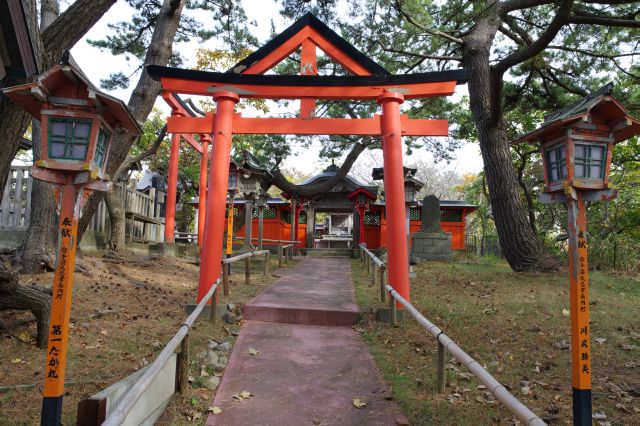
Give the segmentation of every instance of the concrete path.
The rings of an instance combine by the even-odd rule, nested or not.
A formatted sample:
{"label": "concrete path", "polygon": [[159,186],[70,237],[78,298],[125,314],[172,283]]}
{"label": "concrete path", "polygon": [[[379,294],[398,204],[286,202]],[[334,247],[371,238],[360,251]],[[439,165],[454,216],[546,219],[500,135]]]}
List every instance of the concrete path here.
{"label": "concrete path", "polygon": [[[248,319],[240,333],[212,405],[222,408],[219,415],[209,415],[206,425],[241,425],[400,425],[409,424],[392,398],[390,390],[382,380],[373,359],[359,333],[348,326],[298,324],[290,323],[297,318],[304,320],[319,319],[322,324],[329,323],[357,311],[351,277],[351,267],[348,259],[332,258],[307,258],[294,268],[280,270],[282,277],[245,307],[245,319],[249,306],[257,307],[253,315],[268,311],[270,320],[289,319],[285,322],[267,322]],[[248,391],[254,396],[238,401],[234,396]],[[359,409],[352,404],[356,397],[367,404]],[[250,348],[259,351],[257,355],[250,354]],[[296,312],[307,314],[286,314]]]}
{"label": "concrete path", "polygon": [[271,287],[259,294],[256,298],[245,305],[243,314],[245,319],[284,323],[319,325],[353,325],[359,321],[359,312],[358,307],[355,303],[354,289],[351,278],[351,269],[350,258],[305,258],[294,268],[282,269],[277,272],[282,276]]}

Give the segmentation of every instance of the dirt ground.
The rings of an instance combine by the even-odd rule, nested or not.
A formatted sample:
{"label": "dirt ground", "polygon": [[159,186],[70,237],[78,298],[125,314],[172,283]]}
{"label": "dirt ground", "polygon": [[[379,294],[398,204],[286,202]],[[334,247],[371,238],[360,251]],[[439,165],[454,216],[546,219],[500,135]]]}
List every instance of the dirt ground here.
{"label": "dirt ground", "polygon": [[[63,424],[76,424],[77,402],[94,394],[132,373],[153,360],[186,318],[185,305],[194,303],[198,281],[198,267],[194,260],[125,254],[86,255],[78,257],[71,318],[72,324],[64,403]],[[30,312],[16,311],[0,311],[0,425],[31,425],[39,423],[45,351],[35,347],[36,330],[34,318]],[[175,396],[161,419],[160,424],[201,424],[214,392],[200,386],[201,380],[195,380],[189,392]],[[190,332],[190,354],[197,354],[206,349],[208,339],[221,340],[227,338],[233,340],[242,323],[227,324],[219,320],[213,325],[200,318]],[[241,305],[274,279],[257,273],[252,278],[251,286],[244,285],[244,274],[232,275],[231,295],[227,298],[221,297],[220,302]],[[21,276],[21,284],[50,285],[53,274]],[[195,356],[190,356],[190,374],[197,379],[200,375],[200,360]]]}
{"label": "dirt ground", "polygon": [[[484,260],[452,263],[424,263],[417,267],[417,277],[411,288],[411,302],[431,321],[442,329],[528,407],[550,424],[571,424],[571,388],[568,280],[565,273],[512,273],[505,262]],[[490,394],[466,369],[449,356],[447,366],[448,385],[444,394],[436,394],[436,340],[409,316],[396,328],[375,321],[375,312],[379,306],[379,286],[369,287],[370,280],[358,260],[353,265],[359,305],[366,313],[362,332],[381,371],[393,389],[394,395],[414,425],[456,425],[517,424],[513,415],[494,401]],[[640,425],[640,282],[637,278],[590,271],[590,286],[592,337],[593,411],[598,414],[597,425]]]}

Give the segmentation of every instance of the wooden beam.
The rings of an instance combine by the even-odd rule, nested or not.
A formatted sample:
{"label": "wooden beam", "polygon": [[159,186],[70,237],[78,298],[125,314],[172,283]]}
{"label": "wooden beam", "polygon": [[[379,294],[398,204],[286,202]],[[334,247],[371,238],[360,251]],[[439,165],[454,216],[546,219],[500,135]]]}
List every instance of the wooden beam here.
{"label": "wooden beam", "polygon": [[[188,143],[196,150],[201,154],[203,153],[203,149],[201,144],[196,141],[194,137],[190,134],[188,134],[182,133],[181,135],[184,140]],[[177,132],[173,132],[167,131],[170,133],[179,133]],[[193,132],[188,132],[191,133]],[[198,133],[200,132],[195,132]]]}
{"label": "wooden beam", "polygon": [[292,85],[260,84],[231,84],[223,82],[214,82],[166,77],[161,77],[162,91],[204,96],[210,96],[223,91],[236,93],[242,98],[285,99],[302,99],[353,100],[375,100],[385,92],[402,93],[405,99],[444,96],[448,96],[454,93],[457,82],[453,81],[399,84],[386,84],[363,86],[322,86],[304,85],[296,86]]}
{"label": "wooden beam", "polygon": [[[353,135],[380,136],[382,132],[379,115],[375,115],[374,118],[365,119],[320,118],[307,120],[298,118],[246,118],[236,113],[233,119],[233,134],[240,134],[327,135]],[[402,136],[448,136],[448,120],[433,120],[411,119],[406,115],[401,115]],[[194,117],[174,116],[167,119],[167,132],[172,133],[190,134],[197,133],[208,133],[212,132],[215,114],[204,117]]]}

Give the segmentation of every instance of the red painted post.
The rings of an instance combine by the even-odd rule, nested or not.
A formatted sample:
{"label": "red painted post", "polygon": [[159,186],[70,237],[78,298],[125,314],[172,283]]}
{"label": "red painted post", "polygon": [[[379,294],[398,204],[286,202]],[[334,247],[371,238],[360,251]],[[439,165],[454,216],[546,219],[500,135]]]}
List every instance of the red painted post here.
{"label": "red painted post", "polygon": [[[386,92],[378,97],[377,101],[382,107],[381,121],[384,170],[384,186],[386,202],[386,211],[388,234],[388,260],[389,282],[398,293],[409,302],[410,293],[408,253],[406,234],[406,220],[403,167],[400,106],[404,99],[403,94]],[[403,306],[398,304],[400,310]]]}
{"label": "red painted post", "polygon": [[208,152],[208,148],[211,136],[202,134],[200,138],[202,144],[203,152],[201,156],[200,169],[200,181],[198,215],[198,246],[201,250],[204,233],[204,229],[206,213],[207,183],[207,176],[209,156]]}
{"label": "red painted post", "polygon": [[365,242],[364,233],[364,222],[365,208],[363,207],[358,206],[357,208],[359,217],[359,243],[361,244]]}
{"label": "red painted post", "polygon": [[209,175],[205,225],[203,242],[201,254],[201,262],[197,302],[199,303],[220,275],[225,221],[225,211],[229,170],[230,154],[232,143],[232,126],[234,107],[239,100],[239,96],[232,92],[223,91],[215,93],[213,97],[217,104],[213,133],[214,139],[211,166],[211,171]]}
{"label": "red painted post", "polygon": [[173,134],[172,136],[169,163],[167,195],[166,200],[165,218],[164,243],[173,243],[175,240],[175,219],[177,192],[178,163],[179,159],[179,151],[181,138],[179,134]]}

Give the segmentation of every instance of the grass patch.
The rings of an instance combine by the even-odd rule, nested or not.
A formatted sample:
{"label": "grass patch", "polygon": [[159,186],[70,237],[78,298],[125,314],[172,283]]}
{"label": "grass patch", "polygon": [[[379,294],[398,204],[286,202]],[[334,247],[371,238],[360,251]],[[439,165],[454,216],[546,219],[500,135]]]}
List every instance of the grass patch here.
{"label": "grass patch", "polygon": [[[565,423],[571,419],[570,351],[564,347],[570,341],[569,319],[562,311],[569,308],[568,279],[565,273],[513,273],[502,260],[491,259],[487,261],[448,263],[423,263],[417,267],[417,277],[411,286],[411,303],[431,321],[440,327],[535,413],[551,422]],[[379,305],[379,285],[372,286],[360,261],[353,261],[353,270],[357,299],[365,315],[365,339],[380,369],[412,424],[444,424],[449,425],[512,423],[515,419],[505,408],[490,402],[474,377],[467,376],[468,371],[449,356],[447,366],[448,384],[445,394],[436,394],[436,341],[409,316],[398,328],[376,322],[374,313]],[[593,411],[605,413],[612,424],[640,424],[640,344],[640,283],[631,278],[594,272],[590,274],[592,326]],[[529,382],[530,393],[522,389],[522,381]]]}

